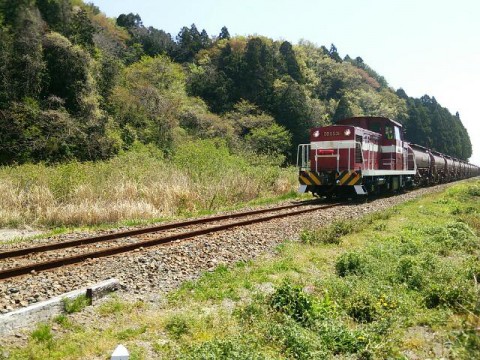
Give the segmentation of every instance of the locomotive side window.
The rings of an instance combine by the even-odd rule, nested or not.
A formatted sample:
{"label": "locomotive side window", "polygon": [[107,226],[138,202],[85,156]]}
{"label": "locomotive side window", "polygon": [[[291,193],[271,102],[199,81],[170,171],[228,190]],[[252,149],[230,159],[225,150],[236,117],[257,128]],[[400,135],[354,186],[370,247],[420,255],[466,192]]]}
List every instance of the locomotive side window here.
{"label": "locomotive side window", "polygon": [[374,132],[381,133],[381,127],[380,123],[376,122],[372,122],[374,123],[370,123],[370,130]]}
{"label": "locomotive side window", "polygon": [[400,129],[398,126],[395,126],[394,129],[395,135],[395,139],[397,140],[401,140],[401,136]]}
{"label": "locomotive side window", "polygon": [[385,135],[386,139],[391,140],[395,137],[392,136],[394,135],[393,132],[392,126],[388,125],[386,126],[385,127]]}

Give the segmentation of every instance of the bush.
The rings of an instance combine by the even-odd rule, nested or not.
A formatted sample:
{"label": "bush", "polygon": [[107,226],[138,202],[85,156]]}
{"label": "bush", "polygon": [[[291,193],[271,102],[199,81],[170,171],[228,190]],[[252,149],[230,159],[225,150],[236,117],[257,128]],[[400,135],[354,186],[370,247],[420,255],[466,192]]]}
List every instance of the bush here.
{"label": "bush", "polygon": [[378,311],[375,305],[376,301],[370,294],[364,293],[357,293],[350,299],[347,305],[347,311],[348,315],[352,317],[356,321],[362,323],[369,323],[375,320],[378,315]]}
{"label": "bush", "polygon": [[442,227],[437,227],[426,229],[425,231],[428,235],[432,235],[432,240],[441,246],[441,252],[444,253],[448,250],[457,249],[463,249],[471,251],[473,249],[478,248],[478,243],[476,240],[475,234],[467,224],[463,222],[454,222]]}
{"label": "bush", "polygon": [[270,335],[276,343],[280,343],[283,347],[282,351],[286,356],[288,358],[305,360],[314,359],[322,359],[327,358],[326,352],[322,350],[322,345],[317,336],[313,333],[301,327],[291,319],[287,319],[281,323],[273,323],[270,328]]}
{"label": "bush", "polygon": [[146,332],[146,326],[142,326],[138,328],[130,328],[120,331],[116,334],[116,338],[119,340],[128,340],[133,338]]}
{"label": "bush", "polygon": [[430,309],[440,307],[447,307],[462,313],[471,306],[475,298],[475,295],[469,287],[464,284],[447,285],[443,284],[433,284],[425,291],[425,295],[424,299],[426,307]]}
{"label": "bush", "polygon": [[336,272],[339,276],[344,277],[348,275],[360,275],[364,274],[366,270],[366,266],[367,262],[365,258],[362,254],[355,252],[348,252],[341,255],[337,260],[335,266]]}
{"label": "bush", "polygon": [[356,353],[366,348],[367,342],[368,342],[366,334],[358,331],[352,331],[342,324],[331,320],[321,322],[318,328],[318,334],[320,337],[321,342],[324,347],[335,354],[352,353]]}
{"label": "bush", "polygon": [[253,349],[256,346],[251,344],[244,345],[242,339],[225,339],[221,340],[214,340],[205,342],[199,345],[193,346],[188,349],[184,355],[179,356],[179,359],[190,360],[194,360],[198,359],[205,360],[223,359],[238,360],[262,360],[266,357],[258,353]]}
{"label": "bush", "polygon": [[270,299],[270,305],[273,309],[289,316],[299,323],[306,325],[311,324],[315,317],[314,303],[312,298],[301,289],[300,287],[291,285],[288,281],[285,281],[272,295]]}
{"label": "bush", "polygon": [[425,270],[421,266],[416,258],[409,256],[403,256],[400,260],[397,266],[396,271],[397,280],[398,282],[406,284],[409,289],[413,289],[418,290],[422,288],[424,284],[424,274]]}
{"label": "bush", "polygon": [[478,185],[473,185],[468,187],[467,192],[468,195],[477,197],[480,196],[480,186]]}
{"label": "bush", "polygon": [[311,230],[306,230],[301,233],[300,237],[302,242],[309,244],[319,243],[328,244],[337,244],[337,245],[341,243],[341,237],[349,234],[354,232],[356,226],[353,222],[343,221],[337,221],[328,227],[323,229]]}
{"label": "bush", "polygon": [[41,324],[37,325],[36,329],[31,333],[31,338],[36,341],[39,342],[47,342],[45,343],[51,342],[53,338],[53,334],[52,334],[50,325],[41,323],[43,324]]}
{"label": "bush", "polygon": [[190,333],[190,327],[185,318],[181,316],[177,315],[175,315],[167,322],[165,326],[165,330],[173,337],[176,339],[178,339],[182,336]]}

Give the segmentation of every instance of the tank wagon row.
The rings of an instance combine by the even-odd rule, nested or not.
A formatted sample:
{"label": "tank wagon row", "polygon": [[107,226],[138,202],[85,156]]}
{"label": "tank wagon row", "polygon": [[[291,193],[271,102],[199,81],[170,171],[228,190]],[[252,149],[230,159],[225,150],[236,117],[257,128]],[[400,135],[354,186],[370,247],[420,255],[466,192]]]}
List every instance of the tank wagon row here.
{"label": "tank wagon row", "polygon": [[334,125],[310,129],[310,143],[299,145],[297,160],[299,171],[300,192],[311,192],[317,196],[341,196],[364,195],[389,191],[396,191],[417,186],[425,186],[464,179],[480,175],[480,167],[416,144],[409,143],[403,139],[402,124],[384,117],[354,117],[339,121]]}

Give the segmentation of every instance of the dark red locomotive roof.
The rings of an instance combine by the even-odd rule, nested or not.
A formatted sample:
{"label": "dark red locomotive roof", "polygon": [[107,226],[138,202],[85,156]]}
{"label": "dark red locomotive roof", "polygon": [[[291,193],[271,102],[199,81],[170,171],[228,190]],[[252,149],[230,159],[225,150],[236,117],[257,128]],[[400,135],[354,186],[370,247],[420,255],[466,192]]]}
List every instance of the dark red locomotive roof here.
{"label": "dark red locomotive roof", "polygon": [[350,118],[342,119],[337,121],[336,124],[341,125],[351,125],[360,127],[365,128],[370,130],[369,125],[377,123],[384,124],[388,124],[388,123],[392,124],[401,128],[402,124],[398,123],[398,122],[388,118],[384,117],[352,117]]}

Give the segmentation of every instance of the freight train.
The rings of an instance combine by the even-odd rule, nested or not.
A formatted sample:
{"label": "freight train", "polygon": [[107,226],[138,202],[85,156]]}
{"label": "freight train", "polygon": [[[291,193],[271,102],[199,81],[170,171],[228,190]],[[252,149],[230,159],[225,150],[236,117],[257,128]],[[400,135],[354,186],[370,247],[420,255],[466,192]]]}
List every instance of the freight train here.
{"label": "freight train", "polygon": [[387,192],[394,192],[418,186],[426,186],[479,176],[480,167],[416,144],[405,142],[401,124],[386,117],[353,117],[338,121],[335,125],[310,129],[310,143],[298,145],[297,164],[299,171],[300,192],[310,192],[316,196],[337,197],[376,194]]}

